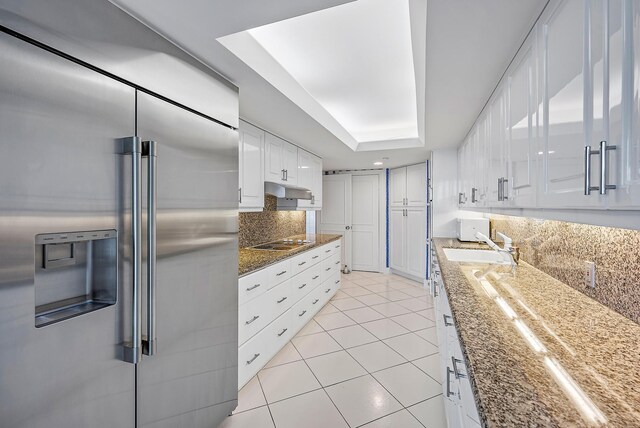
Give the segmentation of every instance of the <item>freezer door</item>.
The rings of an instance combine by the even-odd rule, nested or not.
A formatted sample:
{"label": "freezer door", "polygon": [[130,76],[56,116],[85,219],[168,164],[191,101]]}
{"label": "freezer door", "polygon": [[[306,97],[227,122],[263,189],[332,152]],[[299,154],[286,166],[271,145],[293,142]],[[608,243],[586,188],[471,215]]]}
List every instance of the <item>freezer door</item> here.
{"label": "freezer door", "polygon": [[[144,356],[137,369],[138,401],[138,421],[140,427],[215,427],[235,408],[237,399],[237,316],[238,136],[237,132],[178,107],[143,93],[137,93],[137,134],[143,141],[154,140],[157,148],[157,238],[155,334],[156,348],[153,356]],[[149,322],[145,312],[148,297],[143,291],[143,338]],[[147,254],[143,252],[143,276],[146,271]],[[146,242],[146,221],[143,221],[143,242]],[[143,178],[148,175],[143,159]],[[143,202],[143,219],[148,207]],[[145,290],[146,277],[142,282]]]}
{"label": "freezer door", "polygon": [[119,222],[122,157],[117,139],[134,134],[135,94],[134,89],[0,32],[0,213],[0,425],[5,428],[133,427],[135,422],[134,365],[121,361],[119,351],[123,336],[123,282],[117,280],[114,267],[122,259],[114,244],[123,234]]}

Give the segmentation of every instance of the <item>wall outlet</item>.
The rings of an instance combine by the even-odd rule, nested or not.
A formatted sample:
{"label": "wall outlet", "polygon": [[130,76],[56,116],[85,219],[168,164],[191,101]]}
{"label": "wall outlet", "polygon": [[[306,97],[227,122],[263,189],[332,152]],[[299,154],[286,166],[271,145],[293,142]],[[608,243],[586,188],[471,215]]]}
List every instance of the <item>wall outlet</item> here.
{"label": "wall outlet", "polygon": [[595,279],[596,271],[596,266],[594,262],[590,261],[584,261],[584,281],[585,287],[590,288],[595,288],[596,284],[596,277]]}

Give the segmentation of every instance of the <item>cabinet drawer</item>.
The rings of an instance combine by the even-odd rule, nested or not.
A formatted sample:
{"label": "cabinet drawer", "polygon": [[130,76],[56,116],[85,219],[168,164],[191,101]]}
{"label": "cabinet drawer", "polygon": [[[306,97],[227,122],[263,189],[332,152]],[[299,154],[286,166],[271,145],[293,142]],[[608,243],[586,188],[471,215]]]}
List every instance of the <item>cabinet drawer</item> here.
{"label": "cabinet drawer", "polygon": [[292,273],[291,270],[291,259],[288,259],[273,265],[267,268],[268,274],[269,288],[272,288],[277,285],[290,278]]}
{"label": "cabinet drawer", "polygon": [[273,312],[272,319],[277,318],[292,306],[294,302],[292,296],[292,280],[288,280],[267,291],[267,296],[269,299],[269,303],[273,308]]}
{"label": "cabinet drawer", "polygon": [[267,363],[274,348],[270,346],[264,334],[260,333],[238,348],[238,386],[239,390],[243,386]]}
{"label": "cabinet drawer", "polygon": [[239,290],[238,299],[239,301],[239,306],[261,295],[267,291],[268,287],[268,274],[267,269],[263,269],[240,278],[238,279]]}
{"label": "cabinet drawer", "polygon": [[315,289],[314,291],[302,299],[293,306],[290,311],[291,315],[292,324],[296,332],[304,326],[313,315],[311,309],[312,306],[311,302],[315,293]]}
{"label": "cabinet drawer", "polygon": [[321,262],[324,252],[324,251],[323,247],[318,247],[309,251],[310,263],[312,266],[320,262]]}
{"label": "cabinet drawer", "polygon": [[341,280],[341,276],[340,272],[336,270],[329,278],[322,283],[320,287],[321,293],[321,299],[323,306],[334,295],[339,288]]}
{"label": "cabinet drawer", "polygon": [[239,336],[238,339],[240,344],[244,343],[271,322],[273,318],[274,305],[270,293],[266,293],[250,301],[239,307],[238,332]]}
{"label": "cabinet drawer", "polygon": [[320,283],[321,269],[321,265],[317,264],[295,276],[291,279],[292,285],[292,299],[295,303],[305,296]]}
{"label": "cabinet drawer", "polygon": [[322,282],[326,281],[329,277],[340,270],[340,254],[335,254],[327,258],[322,261],[322,269],[321,274]]}
{"label": "cabinet drawer", "polygon": [[[288,310],[274,321],[261,332],[260,335],[264,335],[266,340],[270,345],[274,351],[274,354],[278,352],[281,348],[285,346],[292,337],[295,329],[293,324],[294,320],[291,316],[295,314],[290,310]],[[269,355],[269,359],[273,357],[273,355]]]}
{"label": "cabinet drawer", "polygon": [[321,257],[323,260],[329,257],[334,254],[335,254],[334,243],[332,242],[333,243],[326,244],[321,247],[322,252],[321,253]]}
{"label": "cabinet drawer", "polygon": [[296,275],[308,269],[311,265],[311,256],[310,252],[305,252],[291,259],[291,267],[292,275]]}

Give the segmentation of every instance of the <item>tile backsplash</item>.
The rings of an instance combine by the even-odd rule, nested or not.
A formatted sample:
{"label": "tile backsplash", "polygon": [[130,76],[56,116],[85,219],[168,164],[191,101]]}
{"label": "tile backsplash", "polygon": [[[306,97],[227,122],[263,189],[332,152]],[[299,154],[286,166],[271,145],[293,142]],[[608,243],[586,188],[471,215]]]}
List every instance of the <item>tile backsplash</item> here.
{"label": "tile backsplash", "polygon": [[[520,248],[521,259],[632,320],[640,325],[640,231],[519,217],[490,215],[492,230],[502,232],[513,239],[515,245]],[[585,261],[593,261],[596,266],[596,282],[595,289],[585,286]]]}
{"label": "tile backsplash", "polygon": [[238,236],[240,248],[248,247],[298,234],[304,234],[306,230],[306,215],[305,211],[277,211],[277,197],[265,194],[265,209],[261,212],[248,212],[239,214],[239,231]]}

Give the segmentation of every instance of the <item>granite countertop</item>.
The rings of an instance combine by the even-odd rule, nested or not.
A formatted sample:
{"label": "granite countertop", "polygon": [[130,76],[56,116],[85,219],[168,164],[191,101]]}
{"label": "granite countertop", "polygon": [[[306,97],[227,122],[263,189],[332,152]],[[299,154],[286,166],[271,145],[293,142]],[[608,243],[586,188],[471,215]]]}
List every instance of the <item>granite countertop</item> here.
{"label": "granite countertop", "polygon": [[[640,427],[640,326],[565,284],[521,261],[513,275],[508,267],[495,267],[484,275],[490,286],[477,280],[489,266],[448,261],[442,248],[489,248],[482,244],[461,243],[455,239],[439,239],[434,240],[443,279],[465,357],[482,424],[487,427],[541,426],[548,427],[587,427],[591,426]],[[514,312],[500,308],[497,298],[501,298]]]}
{"label": "granite countertop", "polygon": [[243,276],[278,262],[294,256],[309,250],[333,241],[339,240],[342,236],[337,234],[303,234],[286,237],[282,239],[304,240],[308,240],[312,243],[306,246],[290,251],[264,250],[259,250],[249,247],[239,249],[238,262],[239,260],[239,266],[238,270],[239,276]]}

